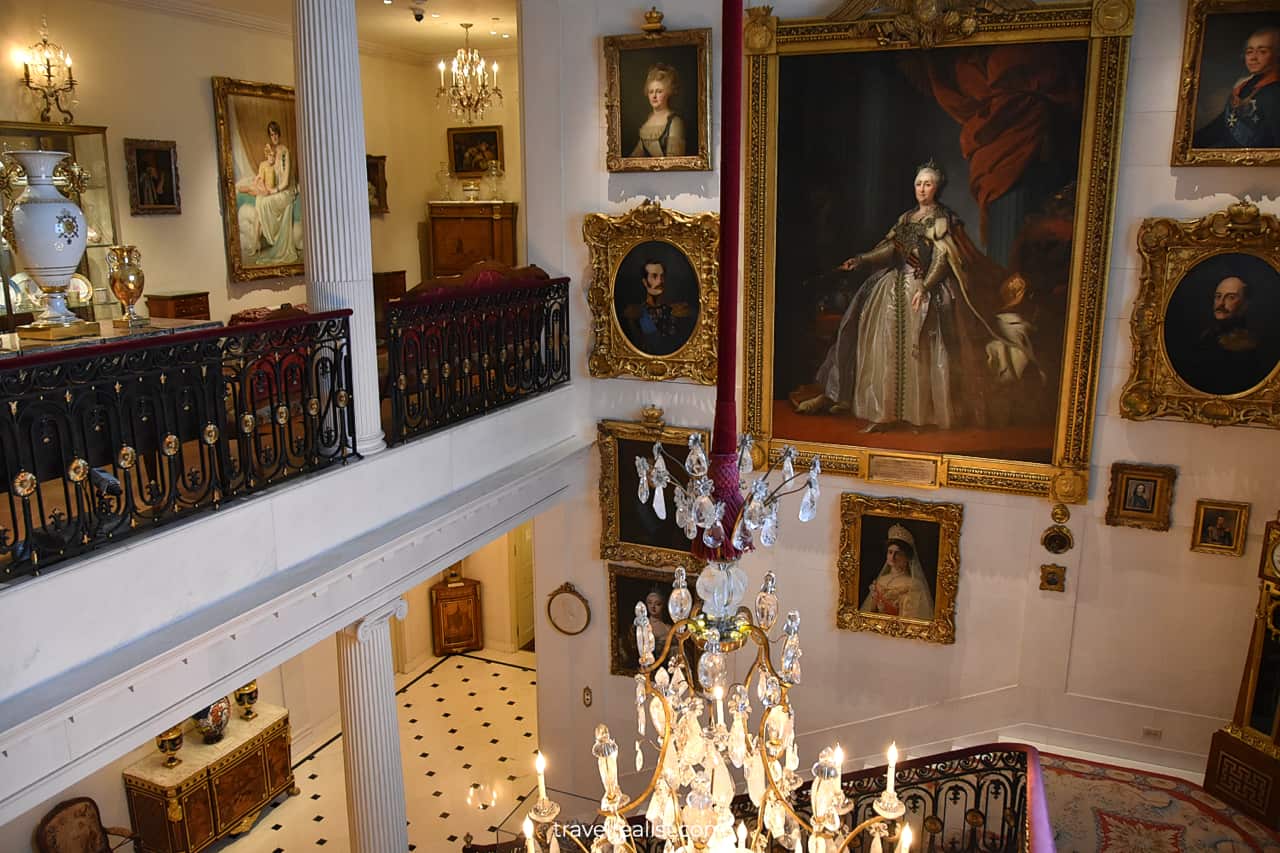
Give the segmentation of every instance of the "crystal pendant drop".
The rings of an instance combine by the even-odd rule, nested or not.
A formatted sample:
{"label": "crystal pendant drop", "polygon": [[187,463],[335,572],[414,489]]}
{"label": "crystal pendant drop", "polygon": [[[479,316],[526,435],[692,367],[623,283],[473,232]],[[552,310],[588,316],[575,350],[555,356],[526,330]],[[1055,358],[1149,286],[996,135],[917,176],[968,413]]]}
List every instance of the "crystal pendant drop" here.
{"label": "crystal pendant drop", "polygon": [[805,488],[802,498],[799,510],[798,517],[801,522],[807,522],[812,520],[816,514],[817,495],[811,485]]}
{"label": "crystal pendant drop", "polygon": [[696,478],[705,477],[708,471],[708,460],[703,448],[701,435],[695,433],[690,435],[688,444],[689,450],[685,462],[685,468],[689,475]]}
{"label": "crystal pendant drop", "polygon": [[721,521],[724,511],[724,505],[718,502],[715,506],[713,523],[706,529],[702,539],[703,543],[709,548],[715,549],[723,545],[725,538],[725,532]]}
{"label": "crystal pendant drop", "polygon": [[772,571],[767,571],[763,583],[755,601],[755,616],[757,624],[766,632],[772,629],[778,616],[778,600],[775,593],[776,577]]}
{"label": "crystal pendant drop", "polygon": [[646,696],[646,681],[644,675],[637,673],[634,677],[636,685],[635,697],[635,701],[637,713],[637,733],[639,737],[644,737],[646,729],[645,700]]}
{"label": "crystal pendant drop", "polygon": [[715,502],[711,496],[715,486],[710,479],[703,478],[696,481],[697,497],[694,503],[694,523],[702,529],[710,526],[715,522]]}
{"label": "crystal pendant drop", "polygon": [[789,446],[784,449],[782,459],[782,475],[784,483],[795,477],[794,464],[794,459],[796,452],[794,447]]}
{"label": "crystal pendant drop", "polygon": [[767,547],[771,547],[776,543],[778,530],[777,509],[777,504],[773,503],[770,507],[767,515],[762,522],[761,529],[760,540],[763,545]]}
{"label": "crystal pendant drop", "polygon": [[698,664],[698,679],[704,690],[711,694],[718,686],[723,690],[727,681],[727,672],[725,656],[720,650],[719,633],[716,629],[709,629],[707,635],[704,650]]}
{"label": "crystal pendant drop", "polygon": [[753,439],[749,433],[744,433],[739,437],[738,462],[738,469],[740,476],[744,477],[754,469],[752,454],[753,444]]}
{"label": "crystal pendant drop", "polygon": [[754,530],[759,528],[767,512],[767,508],[765,503],[767,496],[767,485],[764,479],[760,478],[755,481],[751,488],[751,494],[743,514],[744,521],[749,529]]}
{"label": "crystal pendant drop", "polygon": [[635,465],[638,477],[638,484],[637,495],[639,500],[642,504],[647,502],[650,496],[649,481],[649,461],[642,456],[635,457]]}
{"label": "crystal pendant drop", "polygon": [[665,460],[659,453],[658,449],[661,445],[655,445],[655,457],[651,469],[650,478],[655,488],[664,488],[670,481],[670,475],[666,466]]}
{"label": "crystal pendant drop", "polygon": [[788,613],[784,628],[785,639],[783,648],[781,676],[793,685],[801,683],[801,673],[800,660],[802,652],[798,635],[800,620],[798,611],[793,610]]}
{"label": "crystal pendant drop", "polygon": [[635,743],[635,768],[636,772],[642,772],[644,765],[643,754],[638,739]]}
{"label": "crystal pendant drop", "polygon": [[665,492],[660,488],[656,488],[653,497],[653,509],[658,519],[663,520],[667,519],[667,512],[665,500]]}
{"label": "crystal pendant drop", "polygon": [[740,519],[737,525],[735,525],[732,540],[732,545],[735,550],[740,551],[744,551],[748,550],[752,547],[753,541],[752,536],[743,519]]}
{"label": "crystal pendant drop", "polygon": [[650,666],[654,663],[654,650],[655,640],[648,614],[648,610],[644,602],[637,602],[635,606],[635,617],[634,621],[636,642],[639,653],[639,664],[642,668]]}
{"label": "crystal pendant drop", "polygon": [[672,591],[668,599],[668,610],[673,621],[678,622],[688,617],[692,606],[692,596],[687,588],[686,573],[684,567],[678,567],[675,572]]}
{"label": "crystal pendant drop", "polygon": [[673,501],[676,507],[675,520],[676,525],[682,529],[687,526],[688,521],[689,499],[687,494],[682,486],[678,484],[673,488]]}

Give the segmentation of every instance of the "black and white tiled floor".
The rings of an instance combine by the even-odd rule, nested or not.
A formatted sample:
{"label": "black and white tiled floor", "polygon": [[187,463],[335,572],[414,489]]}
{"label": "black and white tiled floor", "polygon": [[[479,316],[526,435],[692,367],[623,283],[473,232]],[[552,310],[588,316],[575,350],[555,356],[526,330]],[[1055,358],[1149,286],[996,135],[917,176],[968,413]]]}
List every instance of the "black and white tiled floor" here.
{"label": "black and white tiled floor", "polygon": [[[477,842],[493,842],[495,827],[518,827],[530,793],[536,789],[534,764],[537,742],[535,657],[527,651],[508,654],[484,651],[439,659],[397,693],[410,848],[425,853],[461,850],[464,836],[470,832]],[[342,741],[338,735],[294,768],[300,796],[282,798],[266,809],[250,832],[212,848],[220,853],[294,853],[309,852],[340,853],[349,849]]]}

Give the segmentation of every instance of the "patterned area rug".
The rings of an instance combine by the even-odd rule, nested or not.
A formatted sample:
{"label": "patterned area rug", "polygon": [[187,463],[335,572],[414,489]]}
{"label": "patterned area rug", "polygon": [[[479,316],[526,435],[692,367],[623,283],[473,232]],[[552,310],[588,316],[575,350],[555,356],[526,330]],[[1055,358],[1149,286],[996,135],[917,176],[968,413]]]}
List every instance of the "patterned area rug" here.
{"label": "patterned area rug", "polygon": [[1058,853],[1276,853],[1280,853],[1280,837],[1252,819],[1206,793],[1201,787],[1173,777],[1127,770],[1113,766],[1041,753],[1047,801]]}

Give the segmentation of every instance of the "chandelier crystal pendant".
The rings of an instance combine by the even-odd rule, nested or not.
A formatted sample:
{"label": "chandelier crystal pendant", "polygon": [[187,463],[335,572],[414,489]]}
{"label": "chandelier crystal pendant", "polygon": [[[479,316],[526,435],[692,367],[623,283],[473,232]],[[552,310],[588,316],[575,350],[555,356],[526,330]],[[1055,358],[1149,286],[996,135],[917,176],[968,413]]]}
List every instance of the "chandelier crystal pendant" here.
{"label": "chandelier crystal pendant", "polygon": [[59,45],[49,41],[47,18],[42,16],[41,40],[20,53],[23,66],[22,84],[44,98],[44,106],[40,116],[41,122],[52,122],[51,111],[56,108],[62,115],[62,124],[70,124],[73,120],[73,114],[64,104],[64,95],[70,99],[70,105],[75,105],[74,94],[77,82],[73,72],[71,55]]}
{"label": "chandelier crystal pendant", "polygon": [[503,96],[498,84],[498,66],[496,62],[486,63],[477,50],[471,48],[469,42],[469,31],[473,24],[463,22],[460,26],[464,29],[464,46],[459,49],[448,67],[449,77],[446,83],[446,65],[443,59],[439,62],[440,84],[437,94],[437,103],[446,98],[451,112],[469,124],[483,118],[486,110],[492,106],[494,102],[501,103]]}

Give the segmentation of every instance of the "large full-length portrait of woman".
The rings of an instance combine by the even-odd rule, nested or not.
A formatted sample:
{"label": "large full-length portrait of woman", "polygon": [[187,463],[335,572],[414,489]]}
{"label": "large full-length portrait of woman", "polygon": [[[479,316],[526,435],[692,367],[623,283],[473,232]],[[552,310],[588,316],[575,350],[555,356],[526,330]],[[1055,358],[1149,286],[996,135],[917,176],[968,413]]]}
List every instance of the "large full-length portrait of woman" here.
{"label": "large full-length portrait of woman", "polygon": [[215,78],[213,84],[222,199],[229,268],[234,282],[302,274],[303,252],[302,210],[294,115],[294,95],[291,87]]}
{"label": "large full-length portrait of woman", "polygon": [[[870,20],[779,23],[770,51],[750,58],[747,205],[747,374],[762,377],[747,388],[747,427],[776,447],[789,442],[850,474],[913,486],[960,485],[1081,500],[1088,467],[1092,390],[1108,244],[1109,184],[1119,130],[1107,111],[1118,110],[1122,79],[1099,74],[1101,56],[1123,49],[1123,39],[1093,38],[1083,8],[1071,12],[1036,9],[1007,13],[1018,24],[989,41],[977,12],[972,34],[942,32],[932,49],[883,49]],[[1048,29],[1050,22],[1077,21],[1079,25]]]}

